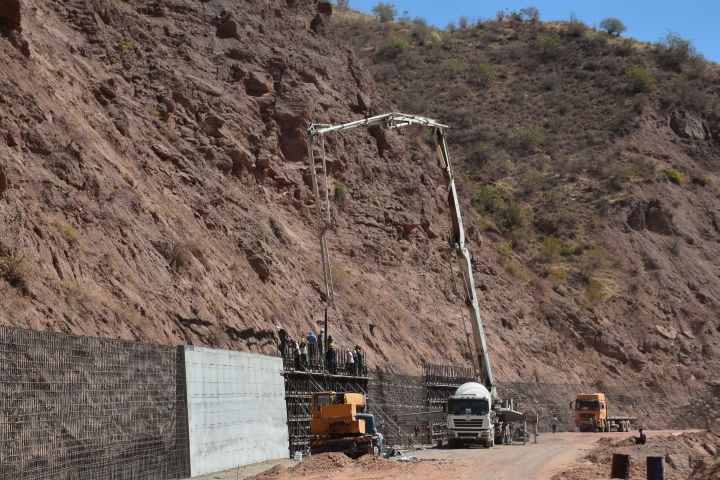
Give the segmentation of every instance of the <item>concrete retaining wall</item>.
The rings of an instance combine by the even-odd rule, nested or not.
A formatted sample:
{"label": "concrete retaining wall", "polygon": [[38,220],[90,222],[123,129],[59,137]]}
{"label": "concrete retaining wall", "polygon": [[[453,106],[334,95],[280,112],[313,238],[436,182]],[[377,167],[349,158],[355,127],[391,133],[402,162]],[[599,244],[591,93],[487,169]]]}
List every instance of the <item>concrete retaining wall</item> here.
{"label": "concrete retaining wall", "polygon": [[263,356],[241,352],[217,350],[188,346],[185,350],[185,362],[188,406],[190,467],[192,477],[252,463],[289,456],[288,445],[288,432],[282,362],[280,358]]}

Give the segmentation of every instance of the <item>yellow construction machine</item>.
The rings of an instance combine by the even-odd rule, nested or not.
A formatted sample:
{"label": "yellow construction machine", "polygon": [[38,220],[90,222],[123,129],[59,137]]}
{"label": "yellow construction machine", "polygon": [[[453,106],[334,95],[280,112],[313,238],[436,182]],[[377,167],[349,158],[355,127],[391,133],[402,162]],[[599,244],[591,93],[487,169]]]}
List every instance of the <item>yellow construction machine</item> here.
{"label": "yellow construction machine", "polygon": [[311,454],[327,452],[343,452],[354,459],[365,454],[380,455],[382,448],[382,435],[377,431],[374,416],[365,412],[366,402],[364,393],[317,392],[312,394],[312,417],[310,427],[311,436],[310,447]]}

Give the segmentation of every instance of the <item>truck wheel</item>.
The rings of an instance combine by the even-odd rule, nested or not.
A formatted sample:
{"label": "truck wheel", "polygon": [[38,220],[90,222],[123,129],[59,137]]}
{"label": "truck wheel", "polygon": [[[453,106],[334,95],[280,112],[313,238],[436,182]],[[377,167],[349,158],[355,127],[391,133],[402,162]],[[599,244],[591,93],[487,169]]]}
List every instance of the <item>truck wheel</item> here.
{"label": "truck wheel", "polygon": [[494,442],[493,440],[489,440],[484,442],[483,446],[488,449],[493,447],[494,446]]}
{"label": "truck wheel", "polygon": [[457,439],[453,438],[449,438],[451,439],[448,439],[448,448],[453,449],[457,448],[458,447],[458,443]]}

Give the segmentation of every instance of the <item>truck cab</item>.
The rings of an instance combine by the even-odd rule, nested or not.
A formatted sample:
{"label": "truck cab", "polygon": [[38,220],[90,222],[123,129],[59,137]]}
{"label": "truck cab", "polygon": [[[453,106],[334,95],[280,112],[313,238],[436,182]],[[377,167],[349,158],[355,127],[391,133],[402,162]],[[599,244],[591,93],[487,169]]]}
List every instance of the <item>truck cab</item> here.
{"label": "truck cab", "polygon": [[574,408],[575,425],[580,431],[587,432],[609,431],[607,423],[607,403],[604,393],[578,393],[576,397]]}
{"label": "truck cab", "polygon": [[480,444],[487,448],[494,446],[495,433],[494,426],[495,414],[492,408],[493,404],[491,395],[487,388],[478,383],[470,382],[462,385],[456,390],[455,394],[448,399],[447,422],[449,446],[452,448],[466,444]]}

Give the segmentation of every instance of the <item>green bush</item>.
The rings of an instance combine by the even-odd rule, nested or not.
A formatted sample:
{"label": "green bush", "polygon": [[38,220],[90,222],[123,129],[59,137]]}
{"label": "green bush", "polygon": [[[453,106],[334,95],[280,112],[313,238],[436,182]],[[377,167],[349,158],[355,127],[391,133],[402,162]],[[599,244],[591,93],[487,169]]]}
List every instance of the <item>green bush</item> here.
{"label": "green bush", "polygon": [[587,27],[583,22],[579,20],[575,14],[571,14],[569,19],[567,23],[566,30],[567,34],[572,37],[581,37],[585,31]]}
{"label": "green bush", "polygon": [[672,169],[668,169],[664,172],[668,180],[677,185],[682,185],[685,183],[685,179],[683,175],[679,172],[676,170]]}
{"label": "green bush", "polygon": [[69,225],[64,225],[61,229],[63,236],[67,242],[71,245],[77,244],[80,235],[77,229]]}
{"label": "green bush", "polygon": [[566,245],[562,245],[561,249],[560,250],[560,255],[563,257],[568,257],[574,255],[576,252],[574,247]]}
{"label": "green bush", "polygon": [[527,127],[523,127],[518,130],[513,139],[513,145],[522,151],[529,152],[539,147],[547,144],[548,140],[548,135],[546,130],[542,127],[536,125],[532,125]]}
{"label": "green bush", "polygon": [[552,263],[560,259],[562,245],[559,239],[554,236],[550,235],[544,237],[543,242],[540,248],[540,258],[547,263]]}
{"label": "green bush", "polygon": [[545,34],[540,36],[537,41],[536,46],[541,55],[545,59],[550,60],[557,59],[560,55],[563,46],[562,41],[557,34],[551,33],[553,34]]}
{"label": "green bush", "polygon": [[592,247],[583,252],[578,262],[578,268],[580,275],[589,281],[589,280],[595,272],[604,268],[608,265],[609,258],[609,254],[603,247]]}
{"label": "green bush", "polygon": [[397,15],[397,10],[393,4],[381,2],[371,9],[372,12],[381,22],[386,23],[393,22]]}
{"label": "green bush", "polygon": [[552,265],[546,270],[546,275],[549,281],[555,285],[559,284],[564,283],[567,278],[567,271],[565,266],[561,265]]}
{"label": "green bush", "polygon": [[334,197],[337,203],[341,205],[345,203],[348,197],[348,188],[346,184],[340,180],[334,180]]}
{"label": "green bush", "polygon": [[516,200],[507,194],[502,188],[492,184],[488,184],[481,187],[476,194],[475,203],[485,211],[491,214],[496,227],[504,234],[508,234],[527,225],[528,221],[528,216],[524,207]]}
{"label": "green bush", "polygon": [[627,82],[627,87],[630,92],[637,93],[647,93],[653,90],[656,85],[656,80],[650,71],[642,67],[634,67],[626,72],[625,78]]}
{"label": "green bush", "polygon": [[696,51],[691,41],[684,39],[674,32],[669,31],[660,43],[662,49],[660,55],[660,63],[665,67],[675,69],[679,69],[686,60],[696,56]]}
{"label": "green bush", "polygon": [[626,31],[626,27],[620,20],[616,18],[608,17],[601,21],[599,25],[599,29],[603,30],[612,36],[618,36]]}
{"label": "green bush", "polygon": [[505,268],[517,278],[527,283],[530,279],[528,275],[516,261],[512,260],[509,260],[504,263]]}
{"label": "green bush", "polygon": [[715,182],[714,178],[711,174],[707,173],[693,179],[693,183],[695,183],[699,185],[704,187],[706,186],[713,185]]}
{"label": "green bush", "polygon": [[377,52],[379,57],[382,59],[393,59],[403,52],[409,49],[411,44],[407,38],[399,35],[391,34]]}
{"label": "green bush", "polygon": [[485,64],[477,64],[473,69],[474,78],[477,83],[481,85],[486,86],[490,84],[496,80],[498,76],[497,72],[492,66]]}
{"label": "green bush", "polygon": [[607,295],[603,286],[598,280],[593,279],[589,282],[585,291],[582,306],[587,309],[592,309],[596,305],[600,303],[606,299]]}
{"label": "green bush", "polygon": [[513,250],[513,246],[512,242],[501,242],[498,247],[498,251],[501,256],[506,257],[510,256]]}
{"label": "green bush", "polygon": [[455,58],[449,58],[444,60],[442,64],[442,69],[445,74],[452,78],[457,76],[461,74],[463,70],[463,63],[459,60]]}

